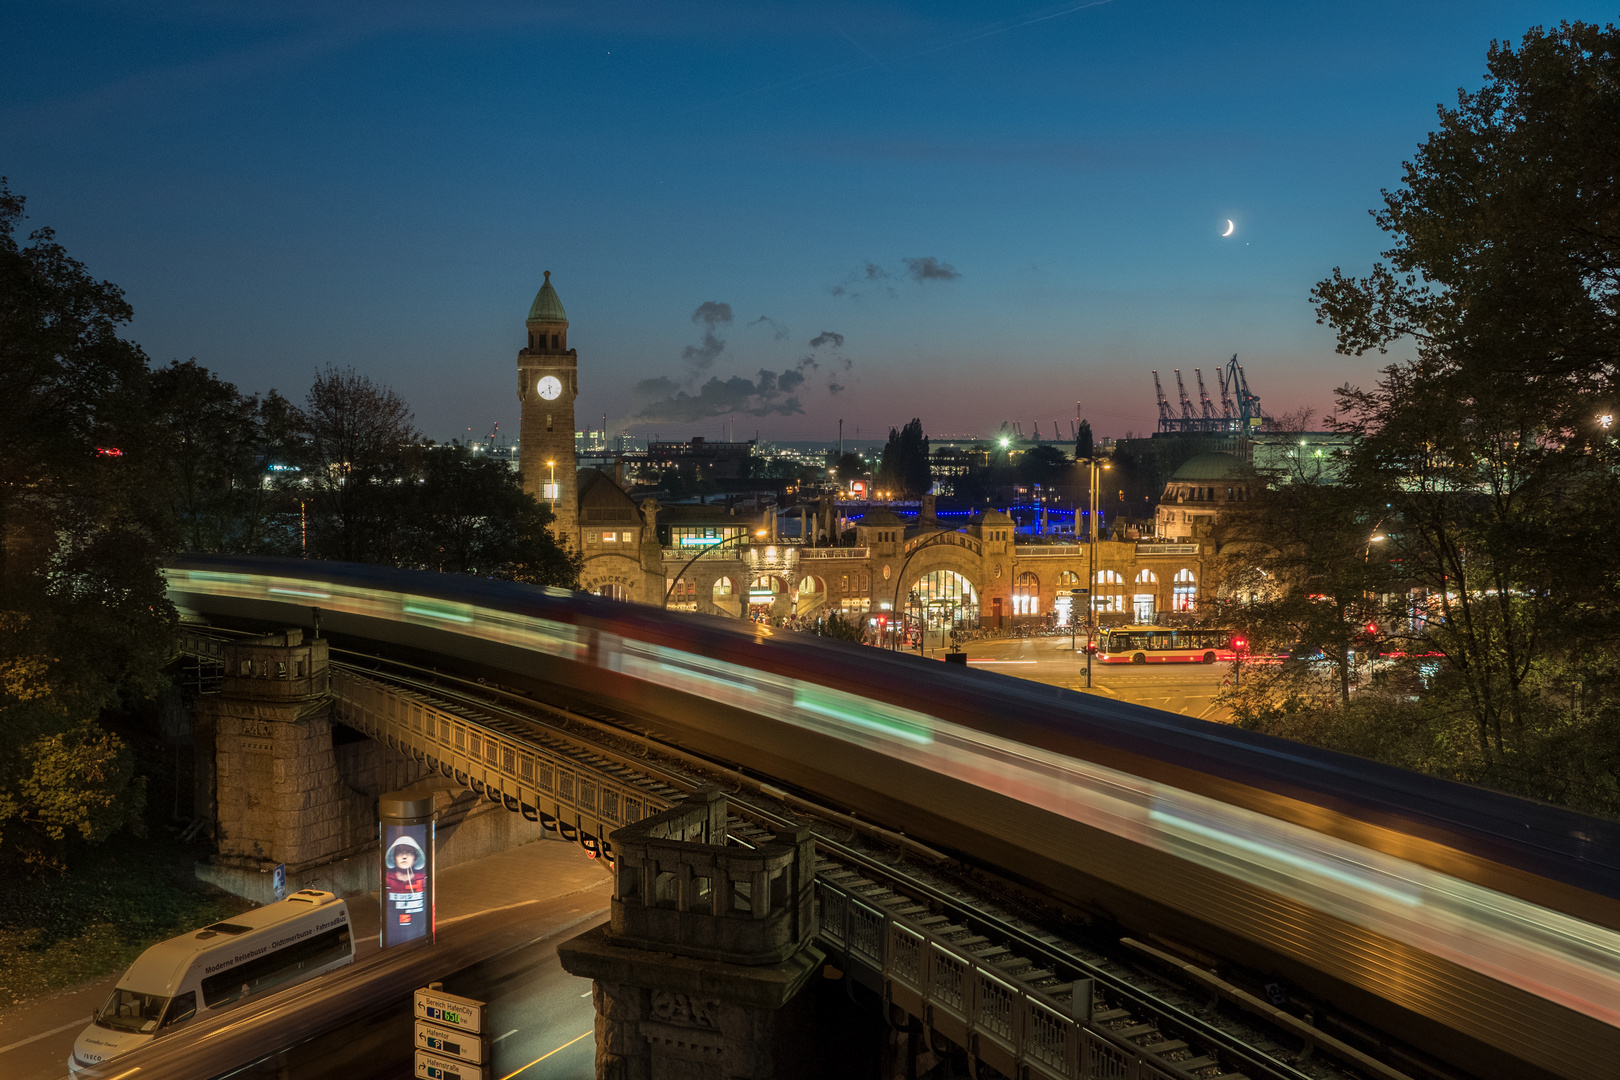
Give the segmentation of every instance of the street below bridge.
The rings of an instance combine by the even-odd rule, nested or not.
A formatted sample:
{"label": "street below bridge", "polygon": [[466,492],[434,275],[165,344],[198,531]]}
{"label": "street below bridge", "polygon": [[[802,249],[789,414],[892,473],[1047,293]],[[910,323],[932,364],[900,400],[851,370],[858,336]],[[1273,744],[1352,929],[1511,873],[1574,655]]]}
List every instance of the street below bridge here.
{"label": "street below bridge", "polygon": [[[433,949],[420,951],[421,982],[443,978],[447,990],[489,1002],[494,1056],[490,1080],[587,1080],[594,1075],[593,1008],[590,983],[562,971],[556,952],[557,943],[606,918],[612,878],[606,866],[586,856],[576,844],[548,838],[440,871],[436,882],[440,940],[480,927],[510,926],[519,939],[540,939],[455,972],[436,970]],[[402,1080],[410,1075],[412,1029],[407,991],[395,1006],[366,1015],[232,1075],[269,1080]],[[0,1076],[8,1080],[58,1080],[67,1076],[66,1061],[74,1040],[117,981],[116,976],[0,1014]],[[351,979],[384,958],[377,948],[378,904],[376,894],[361,894],[347,899],[356,938],[356,964],[342,970]],[[339,981],[326,975],[297,991],[267,995],[262,1005],[242,1012],[286,1013],[290,1009],[321,1011],[340,1008],[341,987],[323,996],[321,986]],[[258,1057],[275,1049],[273,1029],[254,1053]],[[221,1072],[244,1061],[221,1063]]]}
{"label": "street below bridge", "polygon": [[[1085,688],[1083,657],[1072,653],[1070,639],[1065,636],[983,640],[969,643],[966,647],[970,667],[1212,721],[1230,722],[1230,713],[1212,702],[1231,673],[1231,664],[1174,663],[1158,665],[1094,664],[1091,690]],[[929,658],[940,658],[943,654],[930,649]],[[1082,635],[1078,641],[1083,654],[1085,640]]]}

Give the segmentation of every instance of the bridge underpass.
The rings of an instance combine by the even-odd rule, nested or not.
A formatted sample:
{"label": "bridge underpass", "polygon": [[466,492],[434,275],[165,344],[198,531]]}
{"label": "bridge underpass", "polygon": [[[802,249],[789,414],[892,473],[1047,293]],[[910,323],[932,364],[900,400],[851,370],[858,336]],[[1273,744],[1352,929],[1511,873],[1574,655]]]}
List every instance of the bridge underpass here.
{"label": "bridge underpass", "polygon": [[[329,691],[333,717],[459,786],[576,844],[588,855],[614,861],[613,832],[671,810],[705,785],[723,784],[729,792],[727,843],[746,850],[768,842],[779,832],[807,822],[815,835],[816,944],[848,986],[849,999],[882,1016],[893,1029],[887,1054],[903,1075],[914,1075],[918,1061],[1012,1077],[1139,1077],[1143,1080],[1198,1080],[1359,1076],[1396,1080],[1406,1074],[1228,982],[1159,947],[1070,933],[1076,926],[1009,884],[913,841],[614,722],[534,700],[533,696],[334,648],[345,659],[330,666]],[[181,648],[199,661],[225,666],[240,650],[207,632],[187,630]]]}

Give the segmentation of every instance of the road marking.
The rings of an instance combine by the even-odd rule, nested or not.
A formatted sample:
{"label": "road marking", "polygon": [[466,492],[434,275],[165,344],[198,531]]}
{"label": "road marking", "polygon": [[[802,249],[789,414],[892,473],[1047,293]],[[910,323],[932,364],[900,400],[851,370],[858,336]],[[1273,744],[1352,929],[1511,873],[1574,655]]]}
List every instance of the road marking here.
{"label": "road marking", "polygon": [[90,1023],[94,1019],[92,1015],[49,1030],[0,1047],[0,1054],[13,1050],[50,1036],[55,1035],[75,1027],[82,1027]]}
{"label": "road marking", "polygon": [[511,1035],[517,1033],[518,1029],[513,1029],[491,1040],[491,1046],[507,1038]]}
{"label": "road marking", "polygon": [[580,998],[590,997],[592,992],[591,991],[587,991],[578,996],[582,997]]}
{"label": "road marking", "polygon": [[511,1080],[531,1067],[593,1034],[594,1028],[578,1036],[505,1076],[500,1080]]}

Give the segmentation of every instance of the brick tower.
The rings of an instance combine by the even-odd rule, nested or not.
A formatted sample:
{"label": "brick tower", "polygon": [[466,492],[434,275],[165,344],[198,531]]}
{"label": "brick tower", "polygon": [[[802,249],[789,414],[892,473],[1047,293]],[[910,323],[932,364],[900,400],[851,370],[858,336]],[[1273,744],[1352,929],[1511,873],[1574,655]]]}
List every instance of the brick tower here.
{"label": "brick tower", "polygon": [[560,542],[574,551],[579,549],[577,483],[574,435],[574,406],[577,395],[577,354],[567,343],[568,322],[563,306],[545,271],[545,279],[526,317],[528,345],[519,352],[520,444],[520,472],[524,490],[550,505],[556,516],[554,531]]}

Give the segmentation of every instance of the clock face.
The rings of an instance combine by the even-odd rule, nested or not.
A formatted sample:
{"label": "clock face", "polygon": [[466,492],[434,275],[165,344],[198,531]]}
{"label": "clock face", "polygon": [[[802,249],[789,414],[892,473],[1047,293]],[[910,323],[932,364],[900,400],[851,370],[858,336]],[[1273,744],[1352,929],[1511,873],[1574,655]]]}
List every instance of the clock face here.
{"label": "clock face", "polygon": [[548,375],[540,379],[537,386],[538,393],[541,398],[547,400],[554,400],[560,395],[562,388],[560,381],[556,377]]}

